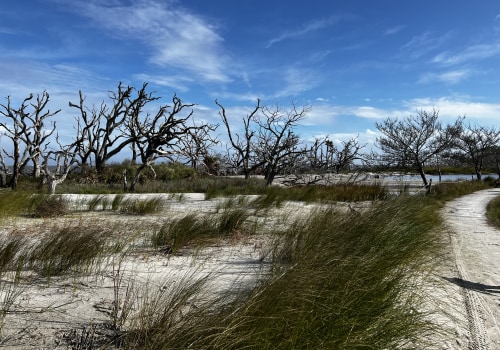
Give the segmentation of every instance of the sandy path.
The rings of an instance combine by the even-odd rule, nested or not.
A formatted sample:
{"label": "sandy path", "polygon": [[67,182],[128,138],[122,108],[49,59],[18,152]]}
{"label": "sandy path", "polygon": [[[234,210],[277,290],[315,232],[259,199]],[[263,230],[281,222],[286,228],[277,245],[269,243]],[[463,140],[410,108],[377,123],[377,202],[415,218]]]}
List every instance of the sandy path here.
{"label": "sandy path", "polygon": [[450,301],[462,304],[454,306],[462,310],[465,317],[465,333],[455,331],[457,338],[456,342],[463,349],[500,349],[500,231],[487,224],[485,216],[486,208],[489,201],[500,194],[500,189],[488,189],[448,202],[443,210],[445,221],[450,230],[452,257],[454,268],[450,276],[442,276],[458,295],[448,295]]}

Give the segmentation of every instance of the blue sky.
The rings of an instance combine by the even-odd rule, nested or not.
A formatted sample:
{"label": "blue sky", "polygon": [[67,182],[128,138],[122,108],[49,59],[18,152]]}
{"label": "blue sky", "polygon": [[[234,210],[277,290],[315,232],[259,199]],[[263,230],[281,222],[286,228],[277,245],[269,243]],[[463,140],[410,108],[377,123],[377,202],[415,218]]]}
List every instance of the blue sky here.
{"label": "blue sky", "polygon": [[47,90],[51,95],[51,109],[64,108],[56,119],[60,133],[71,135],[75,112],[67,107],[69,101],[78,102],[78,90],[83,90],[89,103],[99,103],[120,82],[139,87],[145,82],[167,103],[175,93],[186,102],[196,103],[195,118],[220,123],[215,98],[225,105],[232,122],[237,123],[255,105],[257,98],[270,105],[307,105],[312,107],[300,131],[305,140],[328,134],[337,141],[358,135],[361,142],[370,145],[378,135],[374,124],[388,117],[405,117],[419,110],[439,110],[443,123],[463,116],[472,123],[500,127],[500,1],[443,0],[439,1],[362,0],[237,0],[4,0],[0,9],[0,100],[8,95],[17,100]]}

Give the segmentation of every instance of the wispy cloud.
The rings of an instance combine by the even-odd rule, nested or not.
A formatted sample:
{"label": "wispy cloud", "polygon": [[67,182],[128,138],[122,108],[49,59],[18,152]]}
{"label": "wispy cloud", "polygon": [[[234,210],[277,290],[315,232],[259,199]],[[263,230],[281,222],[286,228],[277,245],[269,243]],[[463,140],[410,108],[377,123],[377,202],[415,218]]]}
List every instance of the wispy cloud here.
{"label": "wispy cloud", "polygon": [[402,25],[396,25],[398,26],[391,27],[384,30],[383,34],[386,35],[393,35],[398,33],[406,27]]}
{"label": "wispy cloud", "polygon": [[269,48],[275,44],[288,39],[291,39],[302,36],[308,33],[326,28],[336,23],[341,19],[337,16],[333,16],[331,17],[322,19],[318,19],[304,24],[304,25],[299,28],[287,30],[283,32],[277,36],[268,41],[265,48]]}
{"label": "wispy cloud", "polygon": [[142,73],[134,75],[134,78],[139,81],[147,81],[159,86],[168,87],[173,89],[177,92],[184,92],[189,91],[189,86],[194,82],[192,78],[184,75],[154,75]]}
{"label": "wispy cloud", "polygon": [[456,84],[470,77],[473,73],[468,69],[457,70],[449,71],[441,73],[426,73],[422,75],[418,81],[418,83],[423,84],[428,84],[438,82],[448,84],[452,84],[450,85]]}
{"label": "wispy cloud", "polygon": [[107,31],[107,35],[127,41],[137,41],[149,48],[150,62],[160,66],[168,66],[188,71],[196,75],[199,79],[214,82],[226,82],[232,80],[225,72],[227,68],[227,57],[223,51],[223,40],[214,27],[201,17],[194,14],[177,3],[170,1],[141,0],[132,2],[115,1],[110,3],[99,1],[76,1],[71,3],[75,13],[86,16],[98,27]]}
{"label": "wispy cloud", "polygon": [[493,57],[500,55],[500,43],[494,43],[492,44],[483,44],[475,45],[468,47],[460,53],[456,54],[452,54],[448,52],[444,52],[434,57],[433,62],[445,65],[451,65],[462,64],[467,62],[485,59]]}
{"label": "wispy cloud", "polygon": [[319,84],[320,77],[318,72],[312,69],[305,68],[289,67],[290,68],[284,69],[282,78],[284,82],[283,84],[283,88],[275,93],[275,97],[285,97],[296,96],[311,89],[315,87]]}
{"label": "wispy cloud", "polygon": [[431,32],[427,31],[419,35],[412,37],[412,39],[402,46],[401,49],[403,52],[407,52],[412,60],[417,60],[437,49],[441,47],[448,41],[452,34],[450,33],[443,35],[436,36]]}

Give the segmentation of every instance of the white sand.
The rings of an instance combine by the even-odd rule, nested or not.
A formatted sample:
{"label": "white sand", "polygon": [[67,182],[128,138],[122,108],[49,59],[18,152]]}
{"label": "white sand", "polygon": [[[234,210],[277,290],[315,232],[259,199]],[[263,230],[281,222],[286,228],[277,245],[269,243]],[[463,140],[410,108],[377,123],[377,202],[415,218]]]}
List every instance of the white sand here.
{"label": "white sand", "polygon": [[[487,224],[484,215],[487,202],[500,193],[500,189],[492,189],[475,193],[448,203],[442,212],[449,230],[450,248],[446,263],[439,269],[437,279],[439,283],[430,283],[427,287],[431,297],[426,306],[433,314],[433,321],[441,324],[443,333],[434,336],[434,349],[500,349],[500,270],[500,232]],[[84,327],[103,324],[110,321],[109,313],[114,299],[112,270],[109,264],[106,272],[96,277],[53,277],[49,285],[45,279],[35,279],[25,286],[5,319],[0,346],[11,349],[65,349],[69,346],[63,337],[77,338]],[[199,278],[211,273],[212,277],[208,287],[214,292],[253,285],[266,270],[265,257],[266,251],[263,236],[235,241],[221,242],[203,249],[170,256],[143,251],[129,257],[121,266],[124,275],[119,294],[124,296],[127,285],[131,285],[140,293],[147,284],[149,289],[171,287],[188,279]],[[182,215],[188,212],[211,214],[224,200],[204,201],[202,195],[185,195],[181,198],[165,196],[166,212],[145,217],[118,215],[107,212],[82,213],[62,219],[68,222],[89,222],[105,225],[118,223],[121,229],[128,228],[132,230],[139,227],[143,230],[159,225],[166,220],[165,216]],[[296,213],[306,214],[313,207],[295,204],[286,206],[279,211],[281,218],[273,218],[272,224],[280,224]],[[11,224],[20,229],[26,226],[41,227],[53,224],[53,220],[30,220],[17,220]],[[91,196],[69,196],[82,209]],[[12,230],[11,226],[0,228],[0,232]]]}

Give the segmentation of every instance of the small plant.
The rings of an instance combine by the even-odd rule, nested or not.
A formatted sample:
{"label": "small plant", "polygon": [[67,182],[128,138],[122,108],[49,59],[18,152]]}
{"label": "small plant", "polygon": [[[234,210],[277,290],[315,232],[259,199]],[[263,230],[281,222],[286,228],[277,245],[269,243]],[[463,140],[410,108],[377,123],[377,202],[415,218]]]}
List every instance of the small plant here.
{"label": "small plant", "polygon": [[69,272],[91,272],[93,266],[98,266],[104,257],[111,249],[107,241],[107,236],[111,234],[101,227],[93,226],[88,227],[80,226],[66,226],[62,227],[54,227],[51,231],[44,235],[40,241],[33,247],[29,257],[29,263],[31,267],[46,277],[50,280],[50,276],[60,275]]}
{"label": "small plant", "polygon": [[159,211],[162,207],[163,203],[160,197],[155,198],[143,200],[139,199],[126,199],[122,201],[120,208],[120,213],[131,214],[142,215],[151,214]]}
{"label": "small plant", "polygon": [[[188,343],[181,346],[176,342],[179,338],[191,336],[203,330],[203,325],[211,316],[214,310],[221,306],[218,300],[207,298],[206,291],[206,286],[210,281],[210,274],[200,278],[195,274],[189,274],[174,283],[170,283],[159,286],[146,286],[145,290],[149,291],[141,299],[137,312],[131,320],[130,330],[126,334],[124,338],[124,347],[130,349],[186,349],[191,347]],[[192,344],[196,348],[200,348],[196,344]]]}
{"label": "small plant", "polygon": [[111,209],[114,211],[118,211],[120,208],[124,199],[124,195],[122,194],[118,194],[116,195],[115,195],[112,202],[111,203]]}
{"label": "small plant", "polygon": [[33,196],[32,203],[33,217],[46,218],[61,216],[68,214],[69,210],[69,205],[68,201],[61,196],[57,195],[42,195],[38,196]]}
{"label": "small plant", "polygon": [[500,228],[500,196],[494,198],[488,203],[486,216],[490,224],[498,228]]}
{"label": "small plant", "polygon": [[24,291],[24,288],[20,285],[19,271],[14,271],[10,282],[5,279],[5,274],[2,274],[2,280],[0,280],[0,294],[1,296],[0,301],[0,334],[3,328],[6,315],[7,316],[15,302]]}
{"label": "small plant", "polygon": [[[121,256],[118,262],[113,261],[113,269],[112,273],[113,285],[113,295],[114,297],[111,310],[111,315],[112,327],[119,332],[123,327],[128,318],[133,307],[135,292],[133,282],[127,282],[126,286],[123,285],[124,273],[123,275],[122,265],[124,256]],[[123,295],[122,292],[124,287],[126,289]]]}
{"label": "small plant", "polygon": [[232,235],[238,232],[244,231],[243,227],[245,221],[249,216],[248,212],[243,209],[229,209],[218,215],[212,216],[200,216],[193,213],[166,223],[161,226],[159,230],[153,233],[151,237],[152,247],[161,249],[166,252],[174,252],[183,247],[191,243],[202,244],[206,241],[213,239],[218,239]]}
{"label": "small plant", "polygon": [[218,229],[218,233],[223,236],[231,234],[237,231],[242,230],[244,222],[249,216],[247,210],[243,209],[232,209],[230,210],[226,210],[222,213],[218,219],[217,227]]}

